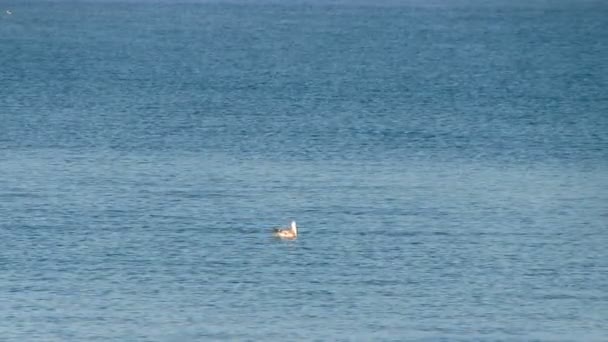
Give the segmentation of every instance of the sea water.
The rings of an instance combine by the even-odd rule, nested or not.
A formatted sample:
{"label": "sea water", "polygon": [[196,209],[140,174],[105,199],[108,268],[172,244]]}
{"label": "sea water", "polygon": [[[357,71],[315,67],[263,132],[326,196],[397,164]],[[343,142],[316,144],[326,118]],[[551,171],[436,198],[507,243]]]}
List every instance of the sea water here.
{"label": "sea water", "polygon": [[[138,1],[2,1],[0,10],[0,341],[525,341],[608,341],[608,69],[608,4],[600,1],[286,1]],[[285,225],[296,219],[300,235],[296,242],[273,239],[271,228]]]}

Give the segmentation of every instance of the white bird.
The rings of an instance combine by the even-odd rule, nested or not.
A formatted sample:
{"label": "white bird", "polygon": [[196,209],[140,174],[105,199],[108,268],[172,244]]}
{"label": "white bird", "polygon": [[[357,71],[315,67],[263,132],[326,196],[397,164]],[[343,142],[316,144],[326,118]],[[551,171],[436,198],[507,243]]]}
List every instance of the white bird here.
{"label": "white bird", "polygon": [[7,15],[11,15],[13,13],[9,10],[7,10],[5,11]]}
{"label": "white bird", "polygon": [[289,228],[282,228],[284,229],[278,228],[274,229],[274,231],[273,235],[280,238],[285,239],[292,239],[290,240],[296,239],[298,235],[296,223],[297,222],[293,221],[291,223],[291,227]]}

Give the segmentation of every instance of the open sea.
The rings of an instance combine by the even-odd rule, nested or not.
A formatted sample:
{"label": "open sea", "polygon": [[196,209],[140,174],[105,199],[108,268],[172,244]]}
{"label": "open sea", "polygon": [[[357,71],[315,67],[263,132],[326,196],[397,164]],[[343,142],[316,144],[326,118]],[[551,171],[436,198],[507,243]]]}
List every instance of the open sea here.
{"label": "open sea", "polygon": [[[0,341],[169,341],[608,341],[608,2],[585,0],[445,0],[157,1],[1,0],[0,5]],[[296,242],[273,239],[271,228],[285,225],[296,219],[300,235]]]}

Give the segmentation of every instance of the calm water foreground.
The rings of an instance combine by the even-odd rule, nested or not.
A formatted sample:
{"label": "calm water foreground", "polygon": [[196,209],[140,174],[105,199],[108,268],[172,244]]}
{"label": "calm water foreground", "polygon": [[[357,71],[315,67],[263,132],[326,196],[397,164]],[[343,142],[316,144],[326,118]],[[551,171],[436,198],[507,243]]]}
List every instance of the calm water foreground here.
{"label": "calm water foreground", "polygon": [[[608,39],[607,5],[593,1],[521,2],[492,1],[348,3],[303,2],[287,4],[255,3],[71,2],[0,3],[0,188],[0,340],[13,341],[481,341],[608,341],[608,102],[606,98]],[[270,237],[270,228],[298,220],[301,236],[297,241],[281,242]]]}

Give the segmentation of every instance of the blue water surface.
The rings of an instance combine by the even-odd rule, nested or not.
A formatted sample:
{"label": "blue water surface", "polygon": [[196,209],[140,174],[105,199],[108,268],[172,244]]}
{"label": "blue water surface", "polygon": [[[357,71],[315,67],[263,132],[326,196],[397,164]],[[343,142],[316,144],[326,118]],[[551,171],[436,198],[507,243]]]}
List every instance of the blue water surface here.
{"label": "blue water surface", "polygon": [[[58,1],[0,2],[0,341],[607,341],[608,323],[608,4],[600,1],[439,1],[185,1]],[[301,236],[295,241],[279,241],[270,236],[271,228],[297,220]]]}

